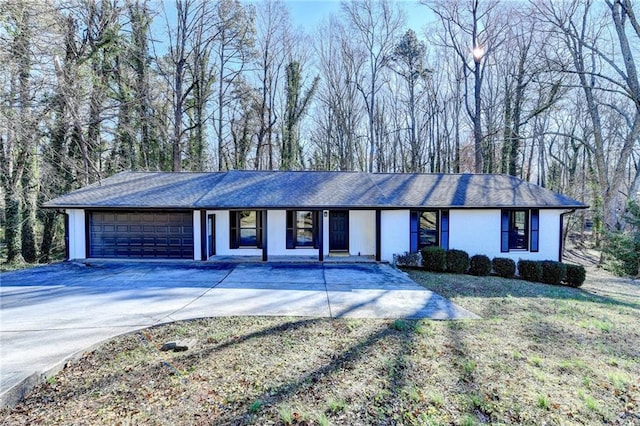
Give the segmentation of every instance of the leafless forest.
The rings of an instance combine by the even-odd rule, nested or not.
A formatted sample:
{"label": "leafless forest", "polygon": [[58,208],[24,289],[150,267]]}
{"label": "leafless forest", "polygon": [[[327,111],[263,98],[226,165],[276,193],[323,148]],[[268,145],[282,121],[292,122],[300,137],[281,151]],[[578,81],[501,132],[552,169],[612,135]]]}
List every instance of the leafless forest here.
{"label": "leafless forest", "polygon": [[345,1],[337,13],[313,28],[298,28],[291,19],[286,1],[239,2],[235,0],[205,1],[89,0],[47,1],[1,0],[0,5],[0,154],[5,260],[48,261],[54,248],[62,243],[62,215],[38,208],[47,199],[123,170],[210,171],[233,169],[288,169],[355,170],[371,172],[503,173],[514,175],[589,203],[595,231],[624,228],[627,202],[635,199],[640,185],[640,89],[637,66],[640,46],[640,23],[635,15],[640,9],[632,0],[572,1],[423,0],[424,26],[409,29],[402,3],[381,0]]}

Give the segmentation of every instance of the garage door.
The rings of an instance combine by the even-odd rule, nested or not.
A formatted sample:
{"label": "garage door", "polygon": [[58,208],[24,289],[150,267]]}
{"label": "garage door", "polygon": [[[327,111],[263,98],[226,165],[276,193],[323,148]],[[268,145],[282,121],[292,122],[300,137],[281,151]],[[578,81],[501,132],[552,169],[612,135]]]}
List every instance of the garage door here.
{"label": "garage door", "polygon": [[193,216],[191,212],[112,212],[94,211],[89,214],[90,231],[89,240],[89,257],[96,258],[154,258],[193,259]]}

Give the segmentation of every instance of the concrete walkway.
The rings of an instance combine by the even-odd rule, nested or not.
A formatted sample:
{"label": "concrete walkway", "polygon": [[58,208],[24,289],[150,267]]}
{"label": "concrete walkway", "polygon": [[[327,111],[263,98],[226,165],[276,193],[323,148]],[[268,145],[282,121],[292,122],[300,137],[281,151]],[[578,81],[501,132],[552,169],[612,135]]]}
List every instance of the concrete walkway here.
{"label": "concrete walkway", "polygon": [[0,406],[15,404],[34,385],[60,370],[68,360],[112,337],[146,327],[173,321],[205,317],[254,315],[328,317],[461,319],[478,317],[415,283],[405,274],[385,264],[324,264],[252,263],[238,264],[191,262],[136,262],[92,261],[88,263],[63,263],[0,274]]}

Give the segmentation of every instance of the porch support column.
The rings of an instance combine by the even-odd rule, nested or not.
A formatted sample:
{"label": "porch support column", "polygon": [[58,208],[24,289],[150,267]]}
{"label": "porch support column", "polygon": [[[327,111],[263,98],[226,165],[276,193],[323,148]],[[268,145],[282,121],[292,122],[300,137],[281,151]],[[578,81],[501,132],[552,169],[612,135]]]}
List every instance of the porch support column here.
{"label": "porch support column", "polygon": [[70,226],[69,219],[69,215],[67,211],[63,211],[64,217],[64,230],[65,252],[65,256],[64,260],[66,261],[70,260],[70,232],[69,228]]}
{"label": "porch support column", "polygon": [[267,210],[262,210],[261,212],[262,218],[261,223],[262,221],[262,261],[266,262],[268,259],[268,235],[267,228],[268,230],[267,217]]}
{"label": "porch support column", "polygon": [[200,210],[200,229],[201,251],[201,261],[208,261],[207,240],[207,233],[206,210]]}
{"label": "porch support column", "polygon": [[90,256],[90,248],[91,244],[90,237],[90,213],[86,210],[85,209],[83,213],[84,219],[84,224],[83,222],[84,232],[84,243],[85,245],[84,250],[85,254],[84,258],[89,258]]}
{"label": "porch support column", "polygon": [[324,259],[324,233],[323,229],[324,217],[324,211],[320,210],[317,215],[318,219],[317,224],[318,228],[317,232],[318,238],[318,260],[323,263]]}
{"label": "porch support column", "polygon": [[381,262],[381,210],[377,209],[375,213],[375,223],[376,233],[375,231],[376,239],[376,253],[375,257],[377,262]]}

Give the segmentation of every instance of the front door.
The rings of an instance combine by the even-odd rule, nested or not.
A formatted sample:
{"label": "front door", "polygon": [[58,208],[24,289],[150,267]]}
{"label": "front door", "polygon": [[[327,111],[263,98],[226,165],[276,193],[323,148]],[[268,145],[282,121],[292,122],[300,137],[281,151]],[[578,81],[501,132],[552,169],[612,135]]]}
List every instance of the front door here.
{"label": "front door", "polygon": [[329,212],[329,251],[344,251],[348,252],[349,248],[349,234],[348,229],[349,215],[347,210],[333,210]]}

